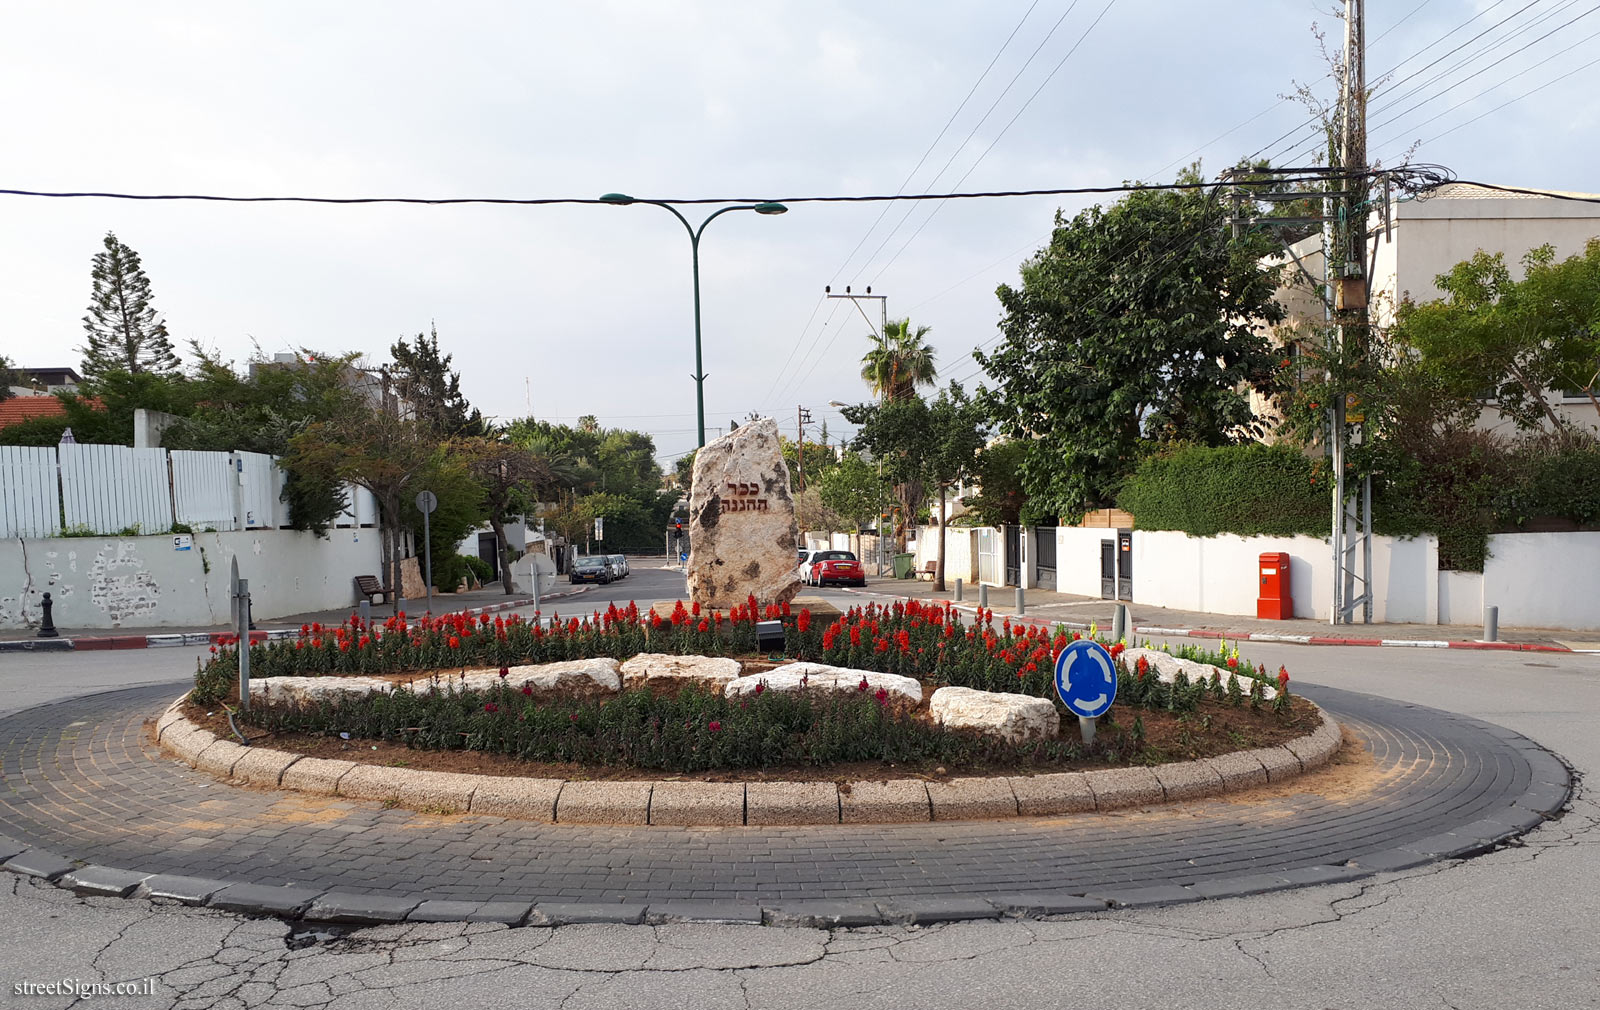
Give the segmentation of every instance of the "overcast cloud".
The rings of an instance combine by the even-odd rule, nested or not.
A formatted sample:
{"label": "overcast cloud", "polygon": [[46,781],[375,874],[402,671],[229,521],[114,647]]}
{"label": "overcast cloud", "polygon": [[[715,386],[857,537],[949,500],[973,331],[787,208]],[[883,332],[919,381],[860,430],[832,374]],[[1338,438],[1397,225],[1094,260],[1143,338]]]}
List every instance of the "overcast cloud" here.
{"label": "overcast cloud", "polygon": [[[0,18],[0,85],[5,96],[0,188],[311,195],[749,197],[895,192],[1020,20],[1021,28],[906,190],[978,189],[1070,187],[1173,177],[1176,163],[1226,130],[1271,109],[1202,153],[1208,175],[1290,130],[1305,113],[1277,96],[1325,74],[1309,24],[1341,31],[1323,4],[1259,0],[1228,5],[1119,0],[1047,83],[1046,78],[1107,6],[1097,0],[1027,2],[455,3],[363,2],[8,4]],[[392,340],[436,326],[472,401],[490,415],[575,419],[580,413],[652,432],[664,459],[695,445],[689,244],[681,226],[659,207],[342,207],[152,203],[0,197],[0,353],[26,366],[78,364],[91,258],[108,228],[140,253],[173,336],[213,346],[232,359],[302,347],[383,356]],[[796,403],[841,426],[826,402],[866,398],[858,373],[868,325],[846,303],[821,301],[824,284],[888,294],[888,314],[929,326],[948,378],[971,374],[970,349],[995,337],[995,289],[1047,235],[1054,209],[1078,210],[1086,200],[1019,199],[949,203],[928,220],[932,205],[894,206],[851,258],[881,205],[797,205],[784,217],[726,214],[707,229],[702,258],[708,421],[713,430],[756,410],[792,431]],[[1600,13],[1584,17],[1513,57],[1510,52],[1589,10],[1589,2],[1539,0],[1511,22],[1398,88],[1402,94],[1537,18],[1548,18],[1393,108],[1375,99],[1372,124],[1439,95],[1372,136],[1383,160],[1600,57]],[[1417,160],[1446,164],[1462,177],[1563,190],[1600,191],[1599,64],[1419,148]],[[1397,65],[1402,78],[1524,6],[1525,1],[1369,0],[1369,79]],[[1433,121],[1423,121],[1518,73],[1515,79]]]}

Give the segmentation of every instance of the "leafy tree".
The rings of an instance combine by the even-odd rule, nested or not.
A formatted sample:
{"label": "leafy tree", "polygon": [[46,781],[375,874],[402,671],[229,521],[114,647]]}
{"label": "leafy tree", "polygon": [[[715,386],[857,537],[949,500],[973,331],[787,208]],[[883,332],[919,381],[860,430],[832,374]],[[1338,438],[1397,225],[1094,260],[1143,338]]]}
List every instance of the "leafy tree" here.
{"label": "leafy tree", "polygon": [[1274,299],[1278,274],[1259,265],[1267,240],[1260,236],[1230,237],[1221,203],[1203,191],[1139,191],[1108,207],[1095,206],[1069,220],[1058,212],[1051,243],[1023,265],[1020,287],[1000,286],[1003,342],[994,352],[973,354],[996,386],[979,394],[1006,436],[1031,440],[1021,471],[1025,490],[1044,513],[1071,516],[1111,503],[1119,485],[1137,462],[1144,439],[1222,444],[1249,439],[1263,430],[1251,410],[1247,389],[1270,394],[1277,388],[1278,358],[1260,327],[1280,321],[1284,312]]}
{"label": "leafy tree", "polygon": [[391,346],[390,352],[394,362],[393,372],[396,393],[414,408],[417,418],[443,437],[484,436],[486,429],[480,412],[469,405],[460,390],[460,374],[449,369],[453,355],[440,353],[436,327],[432,327],[429,334],[418,334],[410,345],[403,338]]}
{"label": "leafy tree", "polygon": [[980,490],[978,494],[965,500],[970,513],[981,525],[992,526],[1019,525],[1023,523],[1023,512],[1029,500],[1019,471],[1031,448],[1030,440],[1005,440],[980,450],[974,463],[974,476]]}
{"label": "leafy tree", "polygon": [[91,300],[83,322],[87,335],[82,371],[86,379],[94,380],[117,368],[131,374],[176,372],[179,364],[164,323],[151,304],[151,287],[137,253],[108,232],[104,240],[104,251],[93,256]]}
{"label": "leafy tree", "polygon": [[424,479],[438,472],[440,442],[435,434],[425,423],[390,410],[374,410],[362,403],[350,403],[334,417],[313,421],[292,437],[282,464],[291,470],[332,482],[347,482],[368,489],[378,501],[382,513],[385,566],[388,570],[387,584],[400,587],[398,534],[405,524],[407,499],[422,488]]}
{"label": "leafy tree", "polygon": [[13,366],[8,358],[0,355],[0,401],[14,396],[11,386],[23,384],[23,377]]}
{"label": "leafy tree", "polygon": [[674,472],[678,486],[686,493],[691,489],[693,468],[698,450],[692,450],[679,456],[674,466]]}
{"label": "leafy tree", "polygon": [[1557,263],[1551,245],[1538,247],[1523,256],[1524,279],[1513,279],[1501,253],[1479,252],[1434,281],[1446,296],[1423,304],[1401,305],[1393,338],[1421,355],[1422,368],[1449,395],[1487,405],[1526,430],[1546,426],[1557,431],[1567,424],[1548,399],[1549,390],[1583,390],[1600,412],[1595,386],[1600,378],[1600,238],[1589,241],[1585,253]]}
{"label": "leafy tree", "polygon": [[817,484],[821,504],[840,517],[841,522],[859,531],[877,516],[884,501],[887,490],[880,479],[877,466],[867,463],[857,452],[847,451],[836,465],[824,473]]}
{"label": "leafy tree", "polygon": [[[460,542],[486,519],[486,488],[473,476],[466,458],[456,452],[454,444],[434,445],[432,455],[413,483],[412,489],[400,498],[400,527],[409,528],[419,544],[426,527],[431,556],[435,589],[453,590],[465,568],[448,560],[457,557]],[[427,489],[435,494],[438,505],[425,524],[422,514],[415,506],[415,492]]]}
{"label": "leafy tree", "polygon": [[505,534],[505,524],[532,511],[538,489],[554,486],[555,478],[548,459],[507,439],[503,432],[495,432],[492,437],[464,440],[453,448],[466,462],[468,471],[484,490],[484,505],[501,549],[501,586],[507,595],[512,593],[511,550]]}
{"label": "leafy tree", "polygon": [[839,530],[846,524],[842,517],[827,505],[820,489],[817,485],[813,484],[793,494],[797,522],[801,531],[820,531],[831,533]]}
{"label": "leafy tree", "polygon": [[883,400],[905,399],[915,394],[916,387],[932,384],[936,378],[935,351],[923,340],[932,329],[924,325],[912,329],[909,318],[887,322],[883,333],[870,335],[872,346],[862,359],[861,375],[873,392]]}
{"label": "leafy tree", "polygon": [[[800,463],[804,464],[805,484],[810,486],[820,481],[826,471],[837,463],[833,450],[823,443],[807,440],[802,445],[780,434],[780,451],[790,472],[792,486],[798,488],[801,476]],[[798,453],[803,448],[803,454]]]}

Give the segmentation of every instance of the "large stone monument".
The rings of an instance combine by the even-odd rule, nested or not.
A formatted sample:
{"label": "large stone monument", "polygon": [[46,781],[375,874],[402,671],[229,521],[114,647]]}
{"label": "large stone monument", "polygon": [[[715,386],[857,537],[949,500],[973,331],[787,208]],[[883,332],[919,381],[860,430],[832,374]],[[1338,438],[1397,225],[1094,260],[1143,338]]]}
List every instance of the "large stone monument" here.
{"label": "large stone monument", "polygon": [[726,610],[743,603],[752,595],[762,605],[790,600],[801,588],[797,572],[798,535],[788,469],[782,457],[776,421],[763,417],[714,440],[699,450],[693,468],[690,501],[690,555],[688,563],[688,588],[691,599],[706,607]]}

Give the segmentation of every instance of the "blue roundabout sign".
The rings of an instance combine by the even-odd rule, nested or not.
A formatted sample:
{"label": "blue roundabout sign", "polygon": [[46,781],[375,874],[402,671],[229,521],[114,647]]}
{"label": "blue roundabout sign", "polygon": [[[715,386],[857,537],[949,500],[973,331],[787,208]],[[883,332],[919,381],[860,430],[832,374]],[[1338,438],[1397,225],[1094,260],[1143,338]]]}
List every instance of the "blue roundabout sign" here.
{"label": "blue roundabout sign", "polygon": [[1117,675],[1114,660],[1104,647],[1093,641],[1081,639],[1069,643],[1057,657],[1055,668],[1055,681],[1058,695],[1070,711],[1084,719],[1092,719],[1104,714],[1115,700],[1117,689]]}

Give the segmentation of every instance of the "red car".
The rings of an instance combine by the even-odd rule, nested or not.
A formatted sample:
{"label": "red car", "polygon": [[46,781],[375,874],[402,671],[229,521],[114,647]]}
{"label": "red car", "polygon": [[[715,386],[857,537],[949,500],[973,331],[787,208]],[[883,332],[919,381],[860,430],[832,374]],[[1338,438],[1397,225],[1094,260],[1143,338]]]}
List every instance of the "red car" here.
{"label": "red car", "polygon": [[814,557],[808,581],[813,585],[824,586],[830,583],[863,586],[867,585],[864,570],[854,554],[848,551],[821,551]]}

